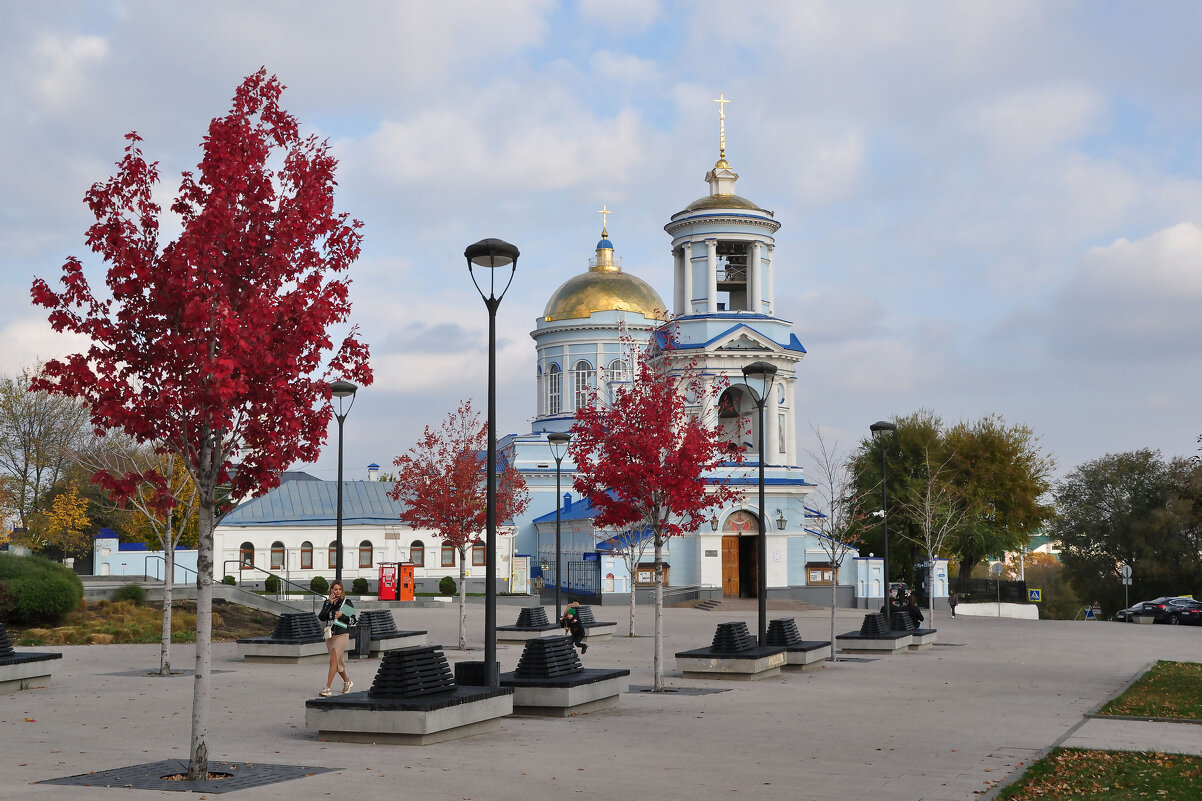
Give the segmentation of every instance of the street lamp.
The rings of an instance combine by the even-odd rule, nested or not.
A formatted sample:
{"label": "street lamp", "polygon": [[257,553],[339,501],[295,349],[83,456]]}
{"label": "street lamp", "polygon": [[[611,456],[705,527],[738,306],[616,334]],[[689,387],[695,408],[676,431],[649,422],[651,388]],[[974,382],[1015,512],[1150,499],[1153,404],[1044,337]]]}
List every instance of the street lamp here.
{"label": "street lamp", "polygon": [[[342,379],[329,384],[332,397],[338,400],[338,409],[334,412],[338,425],[338,466],[336,496],[336,557],[335,580],[341,583],[344,562],[343,553],[343,423],[354,402],[358,386]],[[343,408],[344,400],[349,397],[350,401]]]}
{"label": "street lamp", "polygon": [[547,437],[556,465],[556,511],[555,544],[556,555],[555,588],[556,620],[560,620],[561,612],[561,583],[562,568],[561,545],[561,516],[562,510],[561,487],[561,463],[570,439],[570,434],[562,432],[551,432]]}
{"label": "street lamp", "polygon": [[[485,304],[489,315],[487,414],[487,491],[486,512],[487,518],[486,547],[485,638],[484,668],[487,686],[500,686],[496,662],[496,540],[497,518],[496,479],[496,342],[495,325],[496,311],[513,278],[519,253],[518,247],[498,239],[488,237],[467,247],[464,252],[470,276]],[[496,291],[496,269],[510,266],[510,273],[499,295]],[[474,267],[488,269],[487,295],[477,278]]]}
{"label": "street lamp", "polygon": [[883,546],[886,622],[891,628],[891,614],[892,608],[891,586],[889,578],[889,559],[887,521],[887,470],[885,444],[883,438],[886,433],[896,433],[897,425],[887,421],[879,421],[869,426],[874,439],[880,439],[881,449],[882,471],[882,508],[881,513],[883,533]]}
{"label": "street lamp", "polygon": [[766,603],[767,587],[766,575],[767,571],[766,519],[765,496],[765,458],[764,415],[765,405],[777,371],[777,366],[765,361],[757,361],[742,368],[745,383],[753,395],[758,411],[758,551],[757,556],[758,572],[758,644],[762,647],[766,646],[767,620],[767,607]]}

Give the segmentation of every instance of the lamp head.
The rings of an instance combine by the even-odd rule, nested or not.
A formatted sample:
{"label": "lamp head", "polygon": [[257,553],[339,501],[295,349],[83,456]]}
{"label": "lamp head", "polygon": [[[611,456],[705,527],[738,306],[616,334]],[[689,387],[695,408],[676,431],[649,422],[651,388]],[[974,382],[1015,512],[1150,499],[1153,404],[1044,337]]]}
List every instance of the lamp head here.
{"label": "lamp head", "polygon": [[357,393],[358,386],[352,383],[344,380],[333,381],[329,386],[333,397],[342,398],[353,396]]}
{"label": "lamp head", "polygon": [[870,425],[870,430],[874,436],[883,435],[883,434],[897,431],[897,425],[888,421],[879,421]]}
{"label": "lamp head", "polygon": [[519,249],[515,246],[498,238],[488,238],[479,241],[467,247],[463,253],[469,264],[491,269],[507,266],[516,262],[520,254]]}
{"label": "lamp head", "polygon": [[777,372],[777,366],[767,361],[758,361],[741,367],[745,383],[751,388],[757,391],[758,398],[761,402],[765,400],[770,386]]}
{"label": "lamp head", "polygon": [[571,435],[565,432],[549,432],[547,438],[548,442],[551,448],[554,457],[558,463],[562,458],[566,447],[570,441]]}

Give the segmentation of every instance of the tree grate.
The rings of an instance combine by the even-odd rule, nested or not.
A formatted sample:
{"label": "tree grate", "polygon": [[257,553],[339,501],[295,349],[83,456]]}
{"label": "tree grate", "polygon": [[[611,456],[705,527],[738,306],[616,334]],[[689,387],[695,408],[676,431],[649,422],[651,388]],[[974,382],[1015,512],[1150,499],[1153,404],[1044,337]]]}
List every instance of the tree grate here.
{"label": "tree grate", "polygon": [[572,638],[567,636],[556,636],[531,640],[526,643],[514,674],[518,678],[550,678],[582,672],[583,667],[572,644]]}
{"label": "tree grate", "polygon": [[757,647],[756,639],[752,637],[744,621],[723,623],[718,625],[711,646],[711,651],[723,653],[734,653],[751,650]]}
{"label": "tree grate", "polygon": [[868,637],[882,637],[890,633],[889,626],[886,617],[883,613],[867,613],[860,629],[860,635]]}
{"label": "tree grate", "polygon": [[369,698],[409,698],[440,693],[454,690],[457,686],[441,646],[429,645],[401,649],[385,654],[370,689],[367,694]]}
{"label": "tree grate", "polygon": [[291,641],[296,640],[323,639],[322,624],[313,612],[296,612],[282,614],[275,627],[270,639]]}
{"label": "tree grate", "polygon": [[391,610],[369,610],[358,613],[359,626],[368,625],[373,639],[378,639],[385,635],[397,633],[396,625]]}
{"label": "tree grate", "polygon": [[783,618],[770,620],[766,634],[767,645],[776,646],[790,646],[799,644],[803,641],[794,618]]}
{"label": "tree grate", "polygon": [[917,630],[918,626],[908,611],[897,611],[892,614],[892,630],[904,632]]}
{"label": "tree grate", "polygon": [[526,607],[521,609],[519,613],[516,625],[518,627],[540,627],[550,625],[545,609],[540,606],[538,607]]}
{"label": "tree grate", "polygon": [[213,779],[201,781],[177,781],[164,778],[188,772],[188,760],[165,760],[159,762],[149,763],[40,781],[36,783],[82,787],[122,788],[218,794],[253,788],[334,771],[341,769],[298,765],[255,764],[209,761],[209,774],[227,774],[228,778]]}

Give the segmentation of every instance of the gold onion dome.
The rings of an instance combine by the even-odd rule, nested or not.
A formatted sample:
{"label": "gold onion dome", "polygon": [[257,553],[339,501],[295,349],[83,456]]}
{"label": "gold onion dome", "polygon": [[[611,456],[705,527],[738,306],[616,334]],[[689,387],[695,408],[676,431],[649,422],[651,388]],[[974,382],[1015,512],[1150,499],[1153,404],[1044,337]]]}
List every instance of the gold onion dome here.
{"label": "gold onion dome", "polygon": [[666,306],[660,296],[648,283],[637,277],[623,272],[613,257],[613,247],[603,227],[602,240],[597,243],[596,258],[591,262],[589,270],[566,281],[552,295],[545,308],[544,320],[548,322],[589,317],[593,312],[610,311],[622,311],[639,313],[650,319],[663,319],[666,313]]}

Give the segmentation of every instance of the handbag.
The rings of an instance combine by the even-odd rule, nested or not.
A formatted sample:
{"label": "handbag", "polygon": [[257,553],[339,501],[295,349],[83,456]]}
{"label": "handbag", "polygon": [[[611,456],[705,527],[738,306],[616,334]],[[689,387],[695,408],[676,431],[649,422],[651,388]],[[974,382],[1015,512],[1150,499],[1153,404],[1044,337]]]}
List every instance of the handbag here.
{"label": "handbag", "polygon": [[333,634],[333,625],[328,623],[323,626],[323,637],[327,640],[332,638]]}

